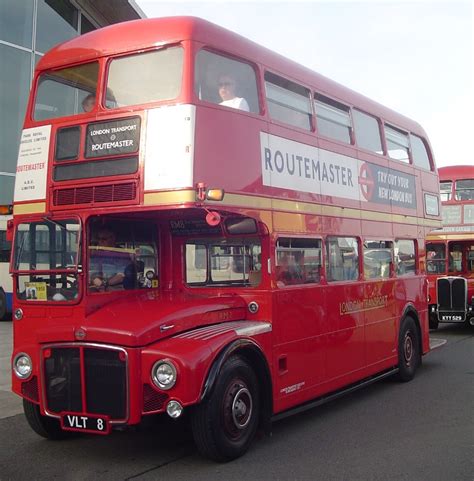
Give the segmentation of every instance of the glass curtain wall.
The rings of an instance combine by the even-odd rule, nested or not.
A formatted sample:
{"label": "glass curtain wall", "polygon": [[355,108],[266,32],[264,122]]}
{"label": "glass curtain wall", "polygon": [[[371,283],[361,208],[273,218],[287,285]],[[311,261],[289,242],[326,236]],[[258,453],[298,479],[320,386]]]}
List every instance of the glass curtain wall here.
{"label": "glass curtain wall", "polygon": [[19,143],[34,67],[44,53],[55,45],[96,28],[91,21],[67,0],[0,0],[0,63],[4,68],[0,69],[0,151],[0,204],[10,204],[13,200],[13,191]]}

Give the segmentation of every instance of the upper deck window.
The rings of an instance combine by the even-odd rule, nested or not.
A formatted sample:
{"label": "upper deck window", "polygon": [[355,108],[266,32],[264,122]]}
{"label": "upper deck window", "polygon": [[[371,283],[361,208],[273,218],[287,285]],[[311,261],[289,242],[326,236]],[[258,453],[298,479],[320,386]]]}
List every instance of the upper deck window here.
{"label": "upper deck window", "polygon": [[99,67],[98,61],[58,70],[46,71],[40,75],[38,83],[33,116],[35,120],[43,120],[78,114],[84,112],[83,103],[92,102],[91,109],[94,106],[96,93]]}
{"label": "upper deck window", "polygon": [[427,170],[431,170],[431,164],[429,158],[428,152],[425,144],[423,140],[419,137],[410,133],[410,137],[413,159],[413,163],[417,166]]}
{"label": "upper deck window", "polygon": [[383,151],[379,126],[379,122],[376,118],[354,109],[352,112],[353,116],[355,130],[355,134],[358,146],[378,154],[383,154]]}
{"label": "upper deck window", "polygon": [[456,181],[455,186],[455,196],[456,200],[464,201],[469,200],[474,200],[474,179],[465,179]]}
{"label": "upper deck window", "polygon": [[442,181],[444,182],[440,182],[440,193],[441,201],[447,201],[451,200],[452,192],[452,181]]}
{"label": "upper deck window", "polygon": [[195,91],[198,99],[218,104],[223,106],[256,113],[260,112],[259,106],[255,71],[249,64],[207,51],[208,50],[202,50],[197,53],[196,60]]}
{"label": "upper deck window", "polygon": [[387,146],[388,155],[392,158],[404,162],[409,163],[409,147],[408,134],[391,126],[385,125],[385,134]]}
{"label": "upper deck window", "polygon": [[183,65],[183,49],[179,47],[171,47],[163,49],[114,59],[110,62],[108,73],[107,86],[106,108],[112,108],[142,104],[151,102],[174,99],[178,96],[181,90]]}
{"label": "upper deck window", "polygon": [[318,133],[323,136],[327,137],[349,144],[351,143],[351,135],[352,125],[348,107],[324,96],[317,95],[315,102],[315,107]]}
{"label": "upper deck window", "polygon": [[281,122],[301,128],[310,131],[311,129],[311,119],[312,115],[310,101],[310,94],[309,89],[284,78],[266,71],[265,76],[265,81],[266,95],[270,117]]}

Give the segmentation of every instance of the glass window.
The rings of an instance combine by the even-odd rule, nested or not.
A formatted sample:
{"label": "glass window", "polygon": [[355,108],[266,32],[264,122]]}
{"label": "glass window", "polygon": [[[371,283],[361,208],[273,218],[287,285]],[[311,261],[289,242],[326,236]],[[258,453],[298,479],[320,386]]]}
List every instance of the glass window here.
{"label": "glass window", "polygon": [[183,49],[179,47],[170,47],[158,50],[115,59],[110,62],[108,73],[106,107],[112,108],[158,101],[173,99],[177,97],[181,91],[183,62]]}
{"label": "glass window", "polygon": [[327,281],[338,281],[357,280],[359,277],[359,252],[357,239],[350,237],[328,237],[326,241],[326,250],[327,254],[326,259]]}
{"label": "glass window", "polygon": [[351,143],[351,133],[352,125],[348,107],[333,100],[317,94],[315,101],[315,107],[317,126],[317,130],[320,135],[328,137],[349,144]]}
{"label": "glass window", "polygon": [[33,13],[34,1],[2,0],[0,3],[0,31],[1,39],[8,42],[28,48],[32,47],[32,35]]}
{"label": "glass window", "polygon": [[426,243],[426,256],[427,272],[431,274],[438,274],[446,272],[446,258],[445,245],[437,243]]}
{"label": "glass window", "polygon": [[461,205],[442,205],[441,213],[442,215],[442,221],[443,225],[454,225],[461,224]]}
{"label": "glass window", "polygon": [[468,272],[473,273],[474,271],[474,245],[470,245],[467,249],[467,268]]}
{"label": "glass window", "polygon": [[255,71],[249,64],[204,50],[202,50],[197,53],[196,63],[195,92],[199,99],[232,108],[257,113],[260,111],[259,106]]}
{"label": "glass window", "polygon": [[11,204],[13,199],[14,192],[15,176],[0,175],[0,204]]}
{"label": "glass window", "polygon": [[265,82],[266,96],[270,117],[281,122],[301,128],[305,130],[311,130],[311,116],[312,118],[310,99],[310,93],[309,89],[284,78],[266,71],[265,76]]}
{"label": "glass window", "polygon": [[79,260],[80,225],[77,220],[71,219],[51,221],[44,217],[42,221],[29,223],[23,223],[18,226],[15,237],[14,258],[14,268],[21,272],[30,271],[29,273],[19,276],[17,293],[20,299],[31,301],[71,301],[78,297],[77,273]]}
{"label": "glass window", "polygon": [[[31,54],[12,47],[0,44],[0,65],[4,66],[0,70],[0,121],[1,131],[0,154],[1,164],[0,171],[15,173],[19,146],[23,122],[27,105],[31,74]],[[11,179],[2,179],[2,182],[10,186]],[[6,203],[12,203],[13,195],[6,199]],[[3,187],[0,191],[3,193]]]}
{"label": "glass window", "polygon": [[383,154],[379,125],[379,121],[375,118],[360,111],[353,109],[352,113],[353,117],[357,145],[362,148],[375,152],[379,154]]}
{"label": "glass window", "polygon": [[464,201],[469,200],[474,200],[474,179],[467,179],[461,180],[456,181],[455,186],[455,196],[456,200]]}
{"label": "glass window", "polygon": [[70,39],[78,35],[77,29],[78,25],[78,10],[67,1],[57,0],[38,0],[37,22],[36,35],[36,50],[44,53],[57,44]]}
{"label": "glass window", "polygon": [[474,205],[467,205],[467,204],[463,206],[464,212],[463,223],[466,224],[474,224]]}
{"label": "glass window", "polygon": [[416,261],[415,240],[400,239],[395,241],[394,250],[395,260],[395,264],[396,276],[416,275]]}
{"label": "glass window", "polygon": [[276,273],[277,285],[280,287],[287,285],[315,283],[319,283],[320,281],[322,259],[321,258],[321,240],[317,239],[285,238],[281,238],[277,240],[276,251]]}
{"label": "glass window", "polygon": [[10,261],[11,243],[11,242],[7,240],[7,234],[5,230],[0,230],[0,262],[4,262],[8,263]]}
{"label": "glass window", "polygon": [[158,284],[156,229],[152,222],[142,221],[133,221],[121,219],[106,220],[102,219],[92,219],[89,225],[90,231],[88,250],[88,283],[90,292],[102,292],[116,290],[157,288]]}
{"label": "glass window", "polygon": [[[34,108],[34,120],[41,120],[77,114],[90,111],[94,106],[99,66],[97,62],[92,62],[86,64],[42,73],[38,81],[38,84]],[[92,101],[92,107],[88,105]]]}
{"label": "glass window", "polygon": [[186,244],[186,283],[190,285],[213,286],[249,285],[254,287],[260,283],[262,262],[261,257],[261,246],[259,242],[247,240],[239,242],[237,241],[230,243],[223,241],[201,243],[190,242]]}
{"label": "glass window", "polygon": [[390,157],[397,160],[404,162],[409,163],[409,149],[408,134],[397,129],[396,128],[385,125],[385,134],[387,146],[387,152]]}
{"label": "glass window", "polygon": [[392,242],[388,241],[380,241],[368,240],[364,242],[364,276],[366,279],[381,278],[386,278],[390,277],[390,272],[392,261]]}
{"label": "glass window", "polygon": [[96,27],[83,15],[81,15],[81,34],[83,34],[96,30]]}
{"label": "glass window", "polygon": [[462,245],[450,243],[449,246],[449,254],[448,271],[451,273],[458,273],[463,271],[463,252]]}
{"label": "glass window", "polygon": [[443,181],[441,182],[440,183],[440,197],[442,202],[451,200],[452,190],[452,181]]}
{"label": "glass window", "polygon": [[431,170],[431,165],[426,145],[422,139],[416,135],[410,134],[411,148],[412,149],[413,163],[417,166],[427,170]]}

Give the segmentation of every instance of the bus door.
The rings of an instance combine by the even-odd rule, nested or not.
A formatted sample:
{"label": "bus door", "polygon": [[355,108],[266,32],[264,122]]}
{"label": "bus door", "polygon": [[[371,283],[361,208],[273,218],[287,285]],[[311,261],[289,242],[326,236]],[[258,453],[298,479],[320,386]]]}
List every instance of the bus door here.
{"label": "bus door", "polygon": [[[326,242],[326,269],[327,285],[324,297],[325,302],[326,330],[326,369],[327,381],[334,381],[335,385],[344,384],[343,376],[362,369],[365,365],[364,305],[364,288],[363,283],[359,281],[359,247],[357,237],[327,237]],[[338,382],[337,378],[342,378]]]}
{"label": "bus door", "polygon": [[309,396],[311,388],[324,381],[325,375],[324,347],[322,337],[324,321],[324,308],[322,300],[321,271],[321,239],[280,237],[276,243],[275,266],[276,283],[277,289],[274,295],[274,302],[275,370],[278,374],[275,381],[278,396],[284,398],[290,395],[293,400],[296,394],[301,401]]}

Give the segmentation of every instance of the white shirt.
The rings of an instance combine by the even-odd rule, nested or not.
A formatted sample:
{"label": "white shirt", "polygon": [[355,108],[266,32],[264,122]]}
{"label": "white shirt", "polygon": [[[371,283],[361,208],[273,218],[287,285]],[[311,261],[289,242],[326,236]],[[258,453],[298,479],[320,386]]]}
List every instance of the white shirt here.
{"label": "white shirt", "polygon": [[245,98],[234,97],[233,99],[220,102],[220,105],[242,110],[246,111],[250,111],[249,106]]}

